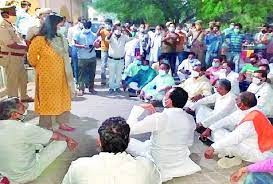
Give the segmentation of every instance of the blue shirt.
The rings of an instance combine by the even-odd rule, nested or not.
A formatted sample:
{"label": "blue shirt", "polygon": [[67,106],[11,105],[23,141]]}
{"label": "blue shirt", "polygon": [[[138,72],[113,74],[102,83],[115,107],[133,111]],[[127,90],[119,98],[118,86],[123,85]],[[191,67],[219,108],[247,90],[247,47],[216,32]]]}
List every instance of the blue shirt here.
{"label": "blue shirt", "polygon": [[[87,31],[85,30],[81,30],[81,31],[75,34],[74,39],[78,44],[88,46],[93,44],[96,39],[96,34],[91,31],[92,30]],[[95,49],[94,47],[91,53],[90,50],[92,49],[88,48],[78,48],[78,58],[81,59],[88,59],[96,57]]]}
{"label": "blue shirt", "polygon": [[244,34],[239,33],[235,33],[233,32],[225,37],[230,38],[230,48],[229,46],[230,52],[234,52],[239,53],[241,52],[241,48],[244,40],[245,40],[245,38]]}
{"label": "blue shirt", "polygon": [[207,51],[214,53],[219,53],[217,52],[221,49],[220,48],[222,41],[221,35],[213,34],[215,33],[211,33],[207,35],[206,34],[205,40],[205,44],[207,47]]}

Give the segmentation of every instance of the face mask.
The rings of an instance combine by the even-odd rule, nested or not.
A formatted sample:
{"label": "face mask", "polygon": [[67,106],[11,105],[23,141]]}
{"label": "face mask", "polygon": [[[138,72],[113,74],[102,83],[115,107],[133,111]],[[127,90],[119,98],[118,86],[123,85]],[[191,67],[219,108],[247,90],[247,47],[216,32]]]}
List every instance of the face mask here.
{"label": "face mask", "polygon": [[111,25],[106,24],[105,27],[106,30],[110,31],[111,29]]}
{"label": "face mask", "polygon": [[115,35],[120,36],[121,34],[121,30],[115,30],[114,33]]}
{"label": "face mask", "polygon": [[26,117],[27,111],[25,111],[24,114],[22,114],[18,112],[15,113],[17,113],[22,117],[18,118],[17,119],[17,120],[23,122],[24,121]]}
{"label": "face mask", "polygon": [[159,76],[163,76],[166,75],[166,71],[162,70],[157,71],[159,72]]}
{"label": "face mask", "polygon": [[87,34],[91,32],[91,30],[89,29],[85,29],[84,27],[83,32],[85,34]]}
{"label": "face mask", "polygon": [[141,70],[145,70],[145,71],[149,69],[149,66],[147,65],[141,65]]}
{"label": "face mask", "polygon": [[83,24],[81,23],[77,23],[79,24],[79,28],[82,29],[83,29]]}
{"label": "face mask", "polygon": [[140,28],[139,31],[142,33],[145,31],[144,28]]}
{"label": "face mask", "polygon": [[239,33],[241,31],[238,29],[234,29],[235,34],[236,33]]}
{"label": "face mask", "polygon": [[255,77],[252,78],[252,83],[256,84],[257,85],[262,82],[261,81],[259,78]]}
{"label": "face mask", "polygon": [[195,78],[198,77],[199,77],[199,72],[195,71],[192,71],[191,73],[191,77]]}
{"label": "face mask", "polygon": [[161,32],[158,30],[156,30],[155,33],[157,35],[159,35]]}
{"label": "face mask", "polygon": [[167,98],[163,97],[162,102],[163,107],[166,108],[167,107],[167,103],[165,102],[169,101],[165,99]]}
{"label": "face mask", "polygon": [[212,66],[215,67],[219,67],[221,65],[217,62],[212,62]]}
{"label": "face mask", "polygon": [[142,62],[139,60],[135,60],[135,64],[140,65],[141,65]]}
{"label": "face mask", "polygon": [[169,30],[169,32],[175,32],[175,28],[174,27],[170,27]]}

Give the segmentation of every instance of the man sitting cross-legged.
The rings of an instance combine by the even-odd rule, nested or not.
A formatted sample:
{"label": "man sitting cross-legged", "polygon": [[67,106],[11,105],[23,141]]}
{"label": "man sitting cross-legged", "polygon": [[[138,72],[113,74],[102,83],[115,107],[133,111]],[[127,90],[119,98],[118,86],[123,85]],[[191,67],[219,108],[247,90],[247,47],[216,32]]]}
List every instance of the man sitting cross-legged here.
{"label": "man sitting cross-legged", "polygon": [[159,171],[153,163],[149,160],[142,157],[133,157],[129,154],[125,152],[129,142],[130,127],[123,118],[119,117],[112,117],[103,122],[98,130],[99,138],[97,142],[102,153],[89,157],[80,158],[75,161],[73,161],[68,171],[63,180],[62,184],[130,184],[161,184],[161,180]]}
{"label": "man sitting cross-legged", "polygon": [[[128,147],[128,152],[134,155],[141,155],[153,160],[160,170],[163,182],[170,180],[174,177],[178,177],[192,174],[201,170],[202,169],[189,158],[190,153],[189,146],[193,145],[194,131],[196,127],[193,117],[185,112],[184,112],[183,108],[187,101],[188,97],[187,92],[180,88],[179,86],[168,91],[163,100],[164,110],[162,113],[156,113],[154,107],[150,104],[146,104],[142,106],[134,106],[130,114],[128,121],[131,128],[131,134],[138,134],[150,132],[152,133],[150,140],[143,142],[132,138]],[[138,121],[138,117],[143,113],[146,108],[150,113],[154,113],[140,121]]]}
{"label": "man sitting cross-legged", "polygon": [[[214,123],[229,115],[236,110],[236,108],[235,101],[236,97],[231,91],[231,82],[226,79],[221,79],[219,80],[218,80],[215,86],[217,93],[215,93],[209,96],[203,98],[193,104],[190,108],[191,110],[195,110],[196,117],[196,121],[198,125],[198,128],[202,126],[206,128],[213,124]],[[215,109],[211,109],[208,105],[212,105],[213,104]]]}
{"label": "man sitting cross-legged", "polygon": [[[257,100],[254,94],[249,92],[243,92],[237,97],[236,102],[237,106],[243,111],[246,111],[247,113],[243,119],[233,124],[234,122],[223,121],[225,122],[221,127],[221,120],[219,123],[215,124],[210,127],[214,134],[214,139],[215,143],[210,146],[205,152],[205,157],[209,159],[212,158],[215,152],[224,156],[230,156],[228,157],[224,157],[218,161],[219,166],[224,168],[228,168],[240,164],[242,160],[250,162],[255,162],[263,160],[273,155],[271,151],[273,148],[273,127],[270,122],[262,112],[255,107],[257,104]],[[235,126],[234,130],[230,132],[223,127],[231,125],[229,126]],[[205,132],[204,131],[203,136],[207,136],[211,133]]]}
{"label": "man sitting cross-legged", "polygon": [[[31,124],[23,123],[19,120],[23,119],[26,108],[17,98],[10,98],[0,102],[0,169],[0,173],[6,176],[14,182],[25,183],[36,179],[56,158],[64,152],[67,146],[73,151],[77,147],[77,143],[72,139],[60,133],[41,128]],[[38,145],[43,145],[41,149],[37,151]]]}

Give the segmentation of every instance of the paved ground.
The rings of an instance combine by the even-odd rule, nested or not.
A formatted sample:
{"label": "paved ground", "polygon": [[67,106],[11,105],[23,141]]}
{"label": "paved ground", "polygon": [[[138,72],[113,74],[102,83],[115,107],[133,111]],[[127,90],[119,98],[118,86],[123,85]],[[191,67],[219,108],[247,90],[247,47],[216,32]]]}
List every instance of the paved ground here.
{"label": "paved ground", "polygon": [[[97,135],[97,129],[102,121],[111,116],[121,116],[127,118],[133,105],[141,103],[137,98],[128,98],[127,94],[123,93],[117,96],[107,96],[107,89],[100,87],[97,79],[96,82],[96,88],[99,92],[97,96],[90,95],[86,95],[83,97],[78,97],[73,100],[72,106],[71,125],[77,129],[72,133],[65,133],[71,136],[80,143],[79,148],[76,152],[72,153],[67,150],[64,154],[60,156],[57,160],[48,167],[37,180],[30,183],[31,184],[60,184],[72,160],[82,157],[91,156],[97,153],[95,142],[95,138]],[[203,157],[203,153],[205,146],[196,140],[194,145],[191,149],[192,154],[191,156],[193,160],[201,166],[202,171],[190,176],[173,179],[165,184],[225,184],[229,183],[229,177],[231,173],[235,171],[238,167],[230,169],[221,169],[217,167],[216,160],[207,160]],[[28,113],[30,114],[29,122],[36,123],[38,122],[38,118],[33,111],[33,104],[30,104]],[[33,93],[34,84],[30,84],[29,93]],[[143,139],[147,138],[147,135],[139,135],[138,138]]]}

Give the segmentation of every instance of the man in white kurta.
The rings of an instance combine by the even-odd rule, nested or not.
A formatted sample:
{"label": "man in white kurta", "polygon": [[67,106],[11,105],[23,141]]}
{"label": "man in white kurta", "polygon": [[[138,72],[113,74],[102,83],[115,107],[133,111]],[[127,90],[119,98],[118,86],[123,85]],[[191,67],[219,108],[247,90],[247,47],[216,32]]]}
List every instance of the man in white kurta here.
{"label": "man in white kurta", "polygon": [[[231,91],[231,84],[228,80],[224,79],[220,79],[222,80],[218,80],[215,86],[217,92],[209,96],[203,98],[193,104],[190,108],[190,109],[195,110],[196,118],[196,122],[206,128],[208,127],[217,121],[218,121],[234,112],[236,109],[235,101],[236,97]],[[213,105],[214,109],[210,109],[209,105]]]}
{"label": "man in white kurta", "polygon": [[248,88],[247,91],[254,93],[257,99],[257,107],[268,117],[273,118],[273,90],[270,84],[266,82],[267,78],[267,74],[266,71],[259,70],[255,72],[253,77],[252,82]]}
{"label": "man in white kurta", "polygon": [[231,64],[227,63],[223,63],[222,65],[222,69],[221,69],[217,72],[214,74],[220,79],[226,79],[230,81],[231,83],[231,91],[236,95],[238,95],[240,93],[239,82],[238,80],[239,74],[231,70]]}
{"label": "man in white kurta", "polygon": [[189,99],[186,105],[186,107],[189,107],[195,102],[206,96],[208,96],[212,94],[212,86],[208,78],[204,75],[203,74],[201,70],[201,65],[196,65],[191,73],[191,74],[190,78],[189,78],[179,85],[179,87],[182,87],[188,94]]}
{"label": "man in white kurta", "polygon": [[[259,111],[256,107],[257,101],[254,94],[247,92],[243,92],[237,97],[236,102],[237,106],[243,111],[245,112],[243,118],[238,121],[234,124],[232,124],[236,122],[225,121],[225,126],[232,126],[236,128],[232,131],[228,131],[227,129],[224,129],[223,122],[220,126],[221,123],[216,123],[209,128],[214,132],[214,139],[215,143],[211,145],[211,147],[206,150],[205,155],[208,157],[215,152],[222,155],[235,156],[234,158],[227,158],[225,157],[219,160],[218,163],[220,165],[226,165],[235,166],[241,162],[233,162],[236,159],[243,160],[250,162],[256,162],[267,158],[273,155],[270,151],[260,152],[258,144],[258,139],[257,134],[253,122],[245,122],[241,124],[242,120],[244,119],[246,115],[255,110]],[[231,165],[229,163],[231,161]],[[236,163],[232,165],[232,163]]]}
{"label": "man in white kurta", "polygon": [[190,75],[193,70],[194,66],[197,64],[201,65],[201,62],[197,59],[195,59],[195,54],[193,53],[189,53],[189,55],[187,59],[183,60],[181,64],[179,65],[177,70],[177,74],[181,82],[182,81],[183,81],[189,78]]}
{"label": "man in white kurta", "polygon": [[160,170],[163,182],[170,180],[174,177],[178,177],[192,174],[201,170],[202,169],[189,158],[190,153],[189,146],[193,145],[194,131],[196,127],[193,117],[185,112],[182,109],[186,103],[188,97],[186,92],[182,88],[176,87],[178,88],[172,88],[166,95],[163,101],[163,105],[165,106],[164,111],[160,113],[155,113],[146,117],[142,121],[138,121],[139,116],[144,112],[145,108],[152,112],[156,112],[153,106],[148,104],[141,107],[139,106],[134,106],[128,120],[131,130],[131,134],[139,134],[151,132],[152,134],[149,140],[142,142],[132,138],[128,147],[127,151],[134,155],[141,155],[153,160]]}
{"label": "man in white kurta", "polygon": [[[71,149],[74,149],[77,145],[75,141],[59,133],[44,129],[38,126],[18,121],[18,119],[22,119],[25,109],[24,105],[16,98],[12,98],[0,102],[0,140],[0,172],[14,182],[21,183],[29,182],[37,178],[56,158],[64,152],[67,146]],[[38,147],[42,147],[42,149],[37,150]]]}
{"label": "man in white kurta", "polygon": [[128,147],[130,129],[124,118],[118,117],[112,117],[102,123],[102,124],[98,131],[99,135],[98,141],[102,152],[97,155],[90,157],[86,157],[80,158],[72,162],[70,167],[68,171],[63,180],[62,184],[162,184],[160,174],[157,168],[152,161],[143,157],[134,157],[124,151]]}

